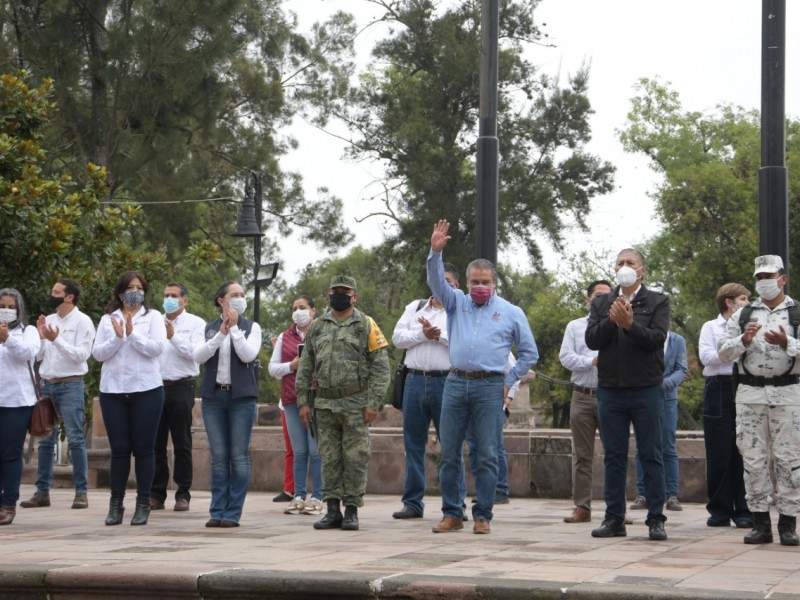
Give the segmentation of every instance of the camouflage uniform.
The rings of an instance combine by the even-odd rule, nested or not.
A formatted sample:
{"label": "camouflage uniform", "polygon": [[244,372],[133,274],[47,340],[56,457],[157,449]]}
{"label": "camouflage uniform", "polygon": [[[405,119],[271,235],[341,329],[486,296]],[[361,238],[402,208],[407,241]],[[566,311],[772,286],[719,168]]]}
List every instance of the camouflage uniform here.
{"label": "camouflage uniform", "polygon": [[[794,517],[800,507],[800,384],[755,386],[739,382],[736,394],[736,429],[737,445],[744,461],[744,479],[748,508],[754,512],[769,512],[773,488],[769,467],[770,453],[774,458],[777,487],[776,492],[778,513]],[[719,358],[724,361],[740,360],[737,366],[739,377],[746,376],[742,361],[747,372],[756,377],[775,378],[800,373],[800,360],[792,361],[800,352],[800,343],[790,322],[788,307],[796,303],[787,296],[777,307],[770,309],[759,299],[752,303],[753,310],[748,321],[763,325],[748,347],[744,346],[739,319],[743,308],[733,314],[727,322],[718,350]],[[768,331],[777,331],[783,326],[787,336],[787,349],[766,342],[763,334]]]}
{"label": "camouflage uniform", "polygon": [[305,341],[305,348],[297,371],[296,388],[299,408],[308,404],[308,393],[312,386],[312,378],[317,383],[314,405],[317,423],[319,451],[323,461],[323,500],[342,500],[345,506],[361,507],[366,489],[368,461],[370,454],[369,431],[362,412],[365,407],[381,410],[390,380],[387,350],[388,344],[376,323],[361,311],[354,309],[352,315],[342,321],[336,320],[330,311],[321,316],[310,328]]}

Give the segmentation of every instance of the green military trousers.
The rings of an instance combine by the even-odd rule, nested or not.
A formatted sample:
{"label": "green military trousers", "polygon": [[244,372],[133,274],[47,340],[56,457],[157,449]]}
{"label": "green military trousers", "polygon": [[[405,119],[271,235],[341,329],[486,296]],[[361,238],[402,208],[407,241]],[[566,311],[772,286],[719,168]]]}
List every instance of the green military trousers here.
{"label": "green military trousers", "polygon": [[370,452],[369,430],[361,410],[342,412],[316,408],[316,416],[318,427],[318,440],[319,452],[322,459],[323,493],[323,500],[341,500],[345,506],[363,507],[363,496],[366,491],[368,467]]}

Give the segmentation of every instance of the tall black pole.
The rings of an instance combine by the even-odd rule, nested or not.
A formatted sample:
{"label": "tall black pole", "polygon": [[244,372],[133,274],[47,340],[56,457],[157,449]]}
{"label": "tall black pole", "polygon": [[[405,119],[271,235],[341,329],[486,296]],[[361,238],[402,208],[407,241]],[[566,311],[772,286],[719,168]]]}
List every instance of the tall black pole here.
{"label": "tall black pole", "polygon": [[788,245],[789,241],[788,226],[788,174],[785,161],[785,42],[786,0],[762,0],[762,60],[761,83],[761,167],[759,173],[759,190],[760,254],[772,254],[781,256],[788,272]]}
{"label": "tall black pole", "polygon": [[496,263],[497,257],[499,162],[499,142],[497,136],[498,41],[499,31],[499,0],[482,0],[481,30],[480,78],[479,137],[477,141],[477,163],[476,176],[477,184],[476,229],[476,255]]}
{"label": "tall black pole", "polygon": [[[261,259],[261,236],[254,236],[254,305],[253,316],[254,322],[260,324],[260,287],[258,282]],[[254,172],[251,173],[254,180],[254,200],[257,226],[259,231],[262,231],[263,196],[261,175]]]}

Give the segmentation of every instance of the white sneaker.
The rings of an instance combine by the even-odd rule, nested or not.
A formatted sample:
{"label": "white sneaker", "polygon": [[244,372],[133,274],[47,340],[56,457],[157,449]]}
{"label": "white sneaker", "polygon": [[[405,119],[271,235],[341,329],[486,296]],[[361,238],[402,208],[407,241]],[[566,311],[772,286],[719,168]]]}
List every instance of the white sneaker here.
{"label": "white sneaker", "polygon": [[288,505],[284,511],[284,514],[301,514],[306,507],[304,500],[298,496],[293,499]]}
{"label": "white sneaker", "polygon": [[308,515],[318,515],[322,514],[324,506],[321,500],[312,497],[310,501],[306,502],[302,513]]}

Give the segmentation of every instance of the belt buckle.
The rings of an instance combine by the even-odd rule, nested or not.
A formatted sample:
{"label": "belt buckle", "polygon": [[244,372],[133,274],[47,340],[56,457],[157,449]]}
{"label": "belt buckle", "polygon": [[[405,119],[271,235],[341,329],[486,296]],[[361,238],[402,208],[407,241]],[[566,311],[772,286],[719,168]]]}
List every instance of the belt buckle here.
{"label": "belt buckle", "polygon": [[232,385],[230,384],[218,384],[219,389],[222,391],[231,391],[232,387]]}

